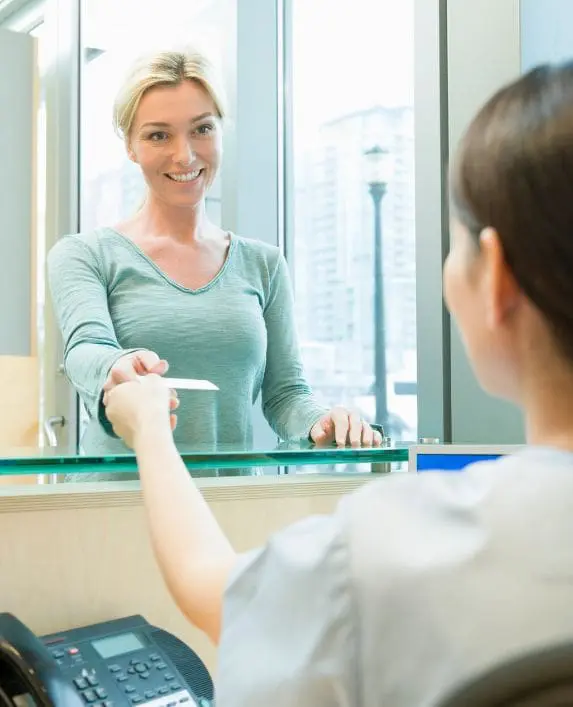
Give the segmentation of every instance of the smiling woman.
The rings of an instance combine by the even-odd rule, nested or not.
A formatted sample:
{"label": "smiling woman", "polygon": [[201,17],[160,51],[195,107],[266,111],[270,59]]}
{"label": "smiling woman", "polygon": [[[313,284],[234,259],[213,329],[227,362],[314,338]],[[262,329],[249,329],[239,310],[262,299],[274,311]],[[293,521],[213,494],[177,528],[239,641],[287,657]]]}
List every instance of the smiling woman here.
{"label": "smiling woman", "polygon": [[[145,180],[157,195],[161,195],[170,203],[174,198],[178,204],[192,205],[205,197],[206,190],[211,186],[221,161],[222,146],[220,116],[210,94],[198,84],[186,82],[174,87],[160,87],[144,96],[139,105],[136,123],[131,127],[127,141],[129,158],[141,167]],[[169,182],[174,182],[186,188],[182,189],[174,188]],[[189,118],[190,109],[199,113]]]}
{"label": "smiling woman", "polygon": [[[119,95],[114,108],[114,123],[116,130],[125,140],[129,158],[140,167],[151,193],[172,203],[189,206],[205,198],[207,189],[211,186],[220,167],[222,154],[222,123],[225,113],[223,93],[213,68],[204,56],[196,52],[188,55],[187,61],[177,64],[175,55],[166,53],[153,58],[153,77],[149,73],[149,60],[143,59],[136,65]],[[168,188],[169,182],[176,182],[186,188]],[[154,90],[148,91],[150,80],[154,85]],[[181,75],[187,80],[181,82]]]}
{"label": "smiling woman", "polygon": [[181,52],[162,52],[139,60],[125,80],[114,106],[114,126],[123,139],[130,160],[140,168],[148,190],[140,210],[121,223],[61,239],[49,254],[49,276],[54,306],[65,343],[64,370],[84,401],[90,418],[82,443],[84,451],[100,454],[126,450],[108,424],[102,397],[117,385],[147,373],[164,374],[169,367],[171,376],[211,380],[220,390],[216,395],[192,392],[182,394],[175,441],[188,448],[225,443],[247,448],[252,444],[252,405],[261,393],[265,417],[279,438],[288,439],[310,436],[315,442],[360,445],[380,444],[381,436],[360,418],[344,408],[325,409],[316,402],[304,377],[295,330],[291,286],[286,263],[278,248],[225,231],[209,220],[205,206],[206,195],[221,166],[224,100],[210,62],[196,50]]}

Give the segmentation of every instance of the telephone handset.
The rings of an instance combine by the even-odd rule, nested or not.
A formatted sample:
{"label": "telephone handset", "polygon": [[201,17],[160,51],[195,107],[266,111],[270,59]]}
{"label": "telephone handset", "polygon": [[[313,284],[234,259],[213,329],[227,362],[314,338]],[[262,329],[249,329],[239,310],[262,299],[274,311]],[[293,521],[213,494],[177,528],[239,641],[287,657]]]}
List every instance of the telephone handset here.
{"label": "telephone handset", "polygon": [[0,614],[0,706],[5,707],[51,707],[55,705],[64,705],[68,707],[84,707],[84,704],[55,662],[49,651],[35,634],[11,614]]}
{"label": "telephone handset", "polygon": [[213,703],[213,686],[209,673],[199,657],[186,645],[173,635],[149,624],[142,616],[136,615],[39,637],[11,614],[0,612],[0,707],[207,707]]}

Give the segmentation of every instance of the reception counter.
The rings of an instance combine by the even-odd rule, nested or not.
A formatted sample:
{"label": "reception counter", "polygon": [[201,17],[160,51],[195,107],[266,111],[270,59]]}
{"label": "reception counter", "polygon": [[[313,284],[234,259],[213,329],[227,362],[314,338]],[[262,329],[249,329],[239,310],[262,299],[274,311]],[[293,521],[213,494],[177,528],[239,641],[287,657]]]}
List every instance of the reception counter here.
{"label": "reception counter", "polygon": [[[208,641],[191,627],[177,609],[165,589],[151,551],[138,480],[123,480],[136,474],[135,457],[126,454],[109,457],[62,456],[50,451],[17,450],[0,460],[0,610],[14,613],[38,634],[43,634],[133,614],[142,614],[147,620],[178,635],[201,655],[211,670],[215,670],[215,651]],[[314,448],[307,444],[290,444],[270,450],[254,449],[181,450],[184,462],[235,548],[241,551],[260,545],[275,531],[296,520],[312,514],[331,512],[342,496],[381,474],[405,470],[407,448],[358,449]],[[82,475],[92,478],[95,472],[107,480],[81,482]]]}

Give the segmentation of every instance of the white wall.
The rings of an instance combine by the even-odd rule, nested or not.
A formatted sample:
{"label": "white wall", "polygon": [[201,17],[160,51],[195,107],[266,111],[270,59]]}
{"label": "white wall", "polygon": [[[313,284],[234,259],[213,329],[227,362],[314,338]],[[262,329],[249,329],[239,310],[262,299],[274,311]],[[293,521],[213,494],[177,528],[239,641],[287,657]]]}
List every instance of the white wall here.
{"label": "white wall", "polygon": [[26,356],[31,354],[32,306],[32,233],[34,208],[33,167],[35,118],[34,101],[35,41],[32,37],[0,28],[0,138],[0,311],[0,355]]}

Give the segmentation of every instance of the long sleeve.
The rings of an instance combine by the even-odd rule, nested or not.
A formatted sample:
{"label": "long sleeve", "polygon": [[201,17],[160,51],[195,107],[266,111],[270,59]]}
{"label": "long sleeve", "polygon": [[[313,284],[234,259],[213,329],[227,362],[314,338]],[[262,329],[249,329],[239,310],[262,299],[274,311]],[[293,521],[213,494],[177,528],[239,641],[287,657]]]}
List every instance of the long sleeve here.
{"label": "long sleeve", "polygon": [[280,253],[270,285],[269,297],[264,310],[264,315],[267,331],[267,361],[262,390],[262,401],[264,414],[271,427],[281,439],[293,439],[307,436],[314,423],[327,411],[317,403],[304,376],[295,324],[293,294],[287,264]]}
{"label": "long sleeve", "polygon": [[88,245],[75,235],[62,238],[52,249],[47,258],[49,288],[56,317],[64,342],[64,367],[66,375],[84,402],[91,417],[99,417],[101,423],[106,424],[100,413],[100,399],[102,388],[110,369],[117,359],[135,349],[122,349],[118,342],[108,308],[106,284],[96,256]]}

